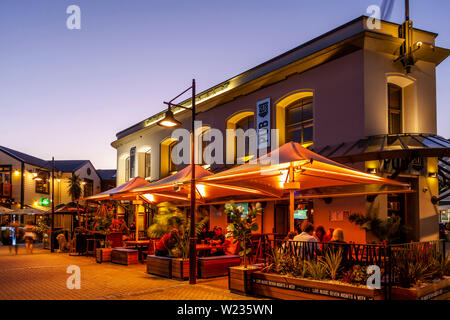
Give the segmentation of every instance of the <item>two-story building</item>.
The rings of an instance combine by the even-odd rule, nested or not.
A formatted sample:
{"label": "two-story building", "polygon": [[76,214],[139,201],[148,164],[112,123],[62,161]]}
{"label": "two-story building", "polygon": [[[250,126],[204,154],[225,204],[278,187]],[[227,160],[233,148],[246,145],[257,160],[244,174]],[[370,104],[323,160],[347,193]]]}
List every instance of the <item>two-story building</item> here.
{"label": "two-story building", "polygon": [[[348,214],[376,212],[380,218],[395,214],[414,229],[409,236],[410,240],[429,240],[438,238],[438,211],[435,200],[439,195],[438,176],[438,160],[450,156],[450,142],[437,135],[436,115],[436,67],[449,55],[450,51],[436,46],[437,33],[413,29],[409,38],[414,57],[413,62],[404,60],[404,38],[401,25],[382,21],[379,29],[372,29],[367,18],[363,16],[198,94],[196,98],[197,119],[202,121],[202,134],[212,128],[220,130],[224,135],[223,153],[228,160],[236,160],[236,138],[226,135],[226,129],[258,129],[257,124],[262,117],[266,118],[269,129],[278,129],[279,145],[294,140],[322,155],[364,171],[410,183],[414,193],[366,196],[298,201],[308,212],[307,218],[326,228],[344,228],[347,241],[366,242],[366,232],[348,220]],[[118,133],[112,146],[117,149],[117,183],[121,184],[138,175],[153,182],[181,169],[170,159],[171,151],[178,141],[171,136],[172,130],[156,125],[165,116],[163,111]],[[284,201],[267,201],[260,223],[262,232],[285,234],[289,226],[288,203]],[[227,218],[223,213],[223,205],[210,206],[211,225],[226,226]],[[191,112],[174,108],[175,117],[189,130]],[[230,165],[216,163],[207,167],[214,172],[226,169]],[[263,101],[270,103],[262,116],[256,108]],[[179,104],[189,107],[190,99]]]}
{"label": "two-story building", "polygon": [[[33,207],[45,210],[51,208],[51,191],[52,185],[51,181],[52,161],[41,159],[6,147],[0,146],[0,205],[15,209],[27,207]],[[55,186],[54,198],[55,206],[68,203],[72,201],[72,197],[69,193],[69,178],[73,175],[77,175],[80,179],[83,192],[81,197],[84,197],[101,192],[102,180],[97,171],[89,160],[55,160],[55,175],[54,188]],[[106,188],[111,185],[105,184]]]}

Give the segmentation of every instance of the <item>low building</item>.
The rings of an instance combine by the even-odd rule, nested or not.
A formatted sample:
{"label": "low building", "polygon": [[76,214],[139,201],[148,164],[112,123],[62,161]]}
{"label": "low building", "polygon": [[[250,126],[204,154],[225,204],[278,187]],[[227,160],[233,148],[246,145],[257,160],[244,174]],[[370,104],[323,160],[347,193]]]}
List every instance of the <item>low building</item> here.
{"label": "low building", "polygon": [[[438,240],[438,211],[435,200],[439,195],[438,176],[438,159],[450,157],[450,141],[437,135],[436,92],[436,68],[450,54],[449,50],[435,46],[436,33],[413,29],[407,39],[403,36],[405,25],[382,21],[378,30],[369,27],[369,18],[363,16],[350,22],[200,93],[196,96],[197,120],[202,121],[201,135],[211,129],[218,129],[224,134],[223,153],[229,162],[236,162],[236,140],[234,136],[227,136],[226,129],[260,129],[258,124],[264,121],[265,129],[278,129],[279,140],[266,143],[269,150],[271,145],[296,141],[320,154],[358,169],[412,184],[414,193],[382,195],[371,197],[362,195],[343,198],[319,199],[298,202],[307,212],[306,219],[326,228],[344,228],[347,240],[364,243],[368,236],[364,230],[349,221],[348,216],[353,213],[376,213],[382,220],[394,214],[413,229],[406,240]],[[156,124],[165,116],[163,111],[118,133],[112,146],[117,149],[117,184],[121,184],[138,175],[153,182],[181,169],[171,160],[170,153],[178,142],[171,134],[173,130],[161,127]],[[260,225],[264,233],[286,234],[290,225],[287,201],[267,201]],[[223,213],[223,206],[209,207],[212,225],[226,226],[227,218]],[[190,130],[190,111],[174,108],[173,112],[184,128]],[[227,169],[230,165],[216,163],[206,167],[215,172]],[[413,59],[405,54],[410,48],[414,53]],[[191,102],[187,100],[179,104],[189,107]],[[202,146],[209,144],[202,139]],[[161,97],[161,101],[172,97]]]}
{"label": "low building", "polygon": [[[52,161],[41,159],[0,145],[0,205],[12,208],[16,208],[33,207],[41,209],[47,209],[51,207],[51,191],[52,185],[51,181]],[[82,196],[88,196],[96,193],[101,192],[101,178],[92,164],[89,160],[57,160],[55,163],[55,189],[54,196],[55,206],[62,204],[71,202],[72,199],[69,193],[69,178],[73,175],[78,175],[81,181],[83,191]]]}

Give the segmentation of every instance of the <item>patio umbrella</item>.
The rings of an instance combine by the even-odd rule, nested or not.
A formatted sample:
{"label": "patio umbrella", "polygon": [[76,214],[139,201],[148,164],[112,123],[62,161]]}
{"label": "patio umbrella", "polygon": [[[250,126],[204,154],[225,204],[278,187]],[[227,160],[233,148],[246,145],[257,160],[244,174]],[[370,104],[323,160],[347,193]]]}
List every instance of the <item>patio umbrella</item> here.
{"label": "patio umbrella", "polygon": [[10,209],[5,207],[0,206],[0,214],[8,214],[12,212],[14,211]]}
{"label": "patio umbrella", "polygon": [[140,177],[136,177],[121,185],[95,195],[87,197],[81,200],[98,200],[96,201],[105,200],[131,200],[136,199],[136,194],[131,194],[130,191],[136,188],[149,184],[149,182],[144,179]]}
{"label": "patio umbrella", "polygon": [[9,213],[9,214],[20,215],[48,215],[49,213],[50,212],[38,209],[31,207],[27,207],[29,208],[26,208],[15,210]]}
{"label": "patio umbrella", "polygon": [[[133,190],[136,194],[140,194],[146,201],[158,203],[165,201],[182,203],[186,203],[190,201],[190,190],[191,166],[186,166],[184,169],[173,175],[150,184]],[[235,185],[231,187],[226,185],[218,184],[212,182],[208,183],[202,183],[203,179],[215,176],[213,173],[196,164],[196,198],[199,203],[206,203],[211,200],[221,197],[234,196],[238,195],[255,197],[272,196],[276,195],[264,189],[258,189],[253,186],[249,187],[245,186],[237,186]]]}
{"label": "patio umbrella", "polygon": [[[294,211],[294,198],[304,198],[345,196],[399,192],[411,192],[409,185],[374,175],[365,173],[323,157],[309,150],[294,142],[290,142],[268,154],[257,159],[252,163],[247,163],[219,173],[199,179],[198,184],[216,188],[220,185],[228,188],[230,192],[235,191],[236,196],[242,196],[242,192],[234,188],[250,188],[260,192],[266,196],[271,194],[273,199],[289,199],[291,216]],[[225,194],[215,199],[226,199]]]}

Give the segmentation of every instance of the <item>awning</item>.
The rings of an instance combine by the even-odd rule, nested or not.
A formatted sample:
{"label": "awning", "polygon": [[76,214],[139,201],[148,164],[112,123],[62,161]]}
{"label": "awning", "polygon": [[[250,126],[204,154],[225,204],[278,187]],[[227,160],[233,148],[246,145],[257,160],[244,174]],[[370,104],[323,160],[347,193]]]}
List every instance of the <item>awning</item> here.
{"label": "awning", "polygon": [[[294,142],[290,142],[269,154],[258,159],[253,163],[244,164],[216,174],[199,179],[198,183],[208,186],[222,185],[232,189],[236,187],[242,187],[251,188],[264,193],[266,197],[271,194],[273,198],[285,198],[290,191],[295,191],[295,197],[329,197],[343,195],[356,195],[401,192],[410,192],[409,186],[399,182],[359,171],[321,156],[309,150]],[[270,159],[278,159],[278,163],[273,164],[266,162]],[[293,176],[288,175],[292,168]]]}
{"label": "awning", "polygon": [[129,192],[134,189],[146,185],[148,185],[148,181],[140,177],[136,177],[119,186],[100,193],[95,195],[84,198],[83,200],[98,200],[96,201],[105,200],[129,200],[136,196],[135,194],[130,194]]}
{"label": "awning", "polygon": [[386,135],[372,136],[362,139],[345,142],[335,145],[328,145],[315,150],[318,154],[342,163],[353,163],[365,161],[401,158],[434,157],[450,157],[450,141],[440,136],[431,134],[396,134],[392,135]]}
{"label": "awning", "polygon": [[50,212],[30,207],[29,208],[25,208],[16,210],[14,210],[11,212],[10,212],[6,214],[19,215],[46,215],[50,214]]}

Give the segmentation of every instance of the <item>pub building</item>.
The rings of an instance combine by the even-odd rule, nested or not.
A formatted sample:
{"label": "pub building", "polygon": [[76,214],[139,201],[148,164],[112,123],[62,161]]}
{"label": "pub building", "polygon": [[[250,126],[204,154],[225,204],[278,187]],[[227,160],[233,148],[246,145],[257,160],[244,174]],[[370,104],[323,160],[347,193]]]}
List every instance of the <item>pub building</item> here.
{"label": "pub building", "polygon": [[[236,160],[236,138],[226,135],[226,129],[258,129],[257,124],[265,121],[265,129],[278,129],[280,146],[293,140],[323,156],[363,171],[410,184],[413,193],[358,195],[296,200],[295,225],[306,219],[325,228],[343,228],[346,240],[362,243],[370,240],[367,232],[349,221],[348,216],[353,213],[367,214],[375,211],[379,218],[384,219],[393,214],[400,216],[403,222],[411,226],[412,230],[405,241],[425,241],[438,239],[438,222],[439,180],[443,177],[438,165],[449,162],[445,158],[450,156],[450,141],[437,135],[436,92],[436,67],[449,56],[450,51],[435,45],[437,34],[389,22],[381,21],[379,29],[372,29],[368,17],[362,16],[196,95],[197,120],[202,121],[200,137],[211,128],[219,129],[224,136],[223,153],[227,158],[225,163]],[[170,154],[177,141],[171,137],[172,130],[156,125],[165,115],[164,110],[118,133],[112,145],[117,151],[117,186],[138,176],[152,182],[168,176],[184,168],[172,162]],[[290,230],[289,202],[285,200],[263,201],[264,213],[259,219],[260,232],[284,235]],[[199,216],[209,214],[211,226],[227,227],[223,202],[199,207]],[[190,129],[190,111],[173,108],[175,116],[182,124],[182,128]],[[203,166],[214,173],[230,168],[227,164],[212,164]],[[191,100],[185,100],[180,105],[189,106]],[[142,207],[139,219],[143,219],[145,211]],[[273,144],[277,141],[269,141],[268,152]],[[205,148],[207,141],[200,144]]]}

